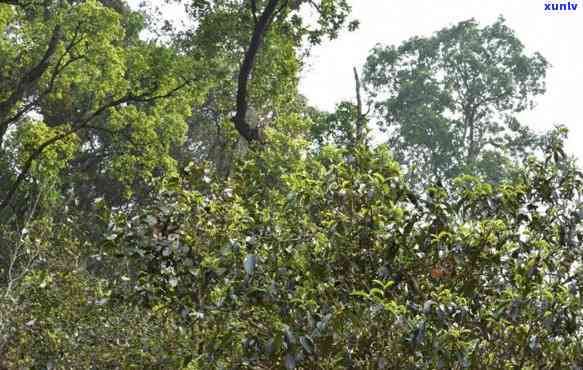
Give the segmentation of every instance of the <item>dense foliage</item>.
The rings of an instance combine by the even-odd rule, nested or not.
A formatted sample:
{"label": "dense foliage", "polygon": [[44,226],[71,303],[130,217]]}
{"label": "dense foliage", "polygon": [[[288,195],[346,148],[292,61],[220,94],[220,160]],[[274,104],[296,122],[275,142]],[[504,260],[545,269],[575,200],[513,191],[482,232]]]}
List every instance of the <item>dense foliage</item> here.
{"label": "dense foliage", "polygon": [[[522,46],[502,20],[480,29],[474,21],[463,22],[428,39],[412,39],[399,48],[374,49],[367,63],[363,81],[380,124],[399,127],[384,145],[370,146],[358,75],[355,70],[357,102],[341,102],[334,113],[319,112],[297,93],[297,80],[310,47],[358,23],[348,21],[349,6],[345,0],[297,1],[185,1],[192,28],[182,29],[151,19],[152,13],[130,9],[123,1],[0,1],[0,134],[0,369],[503,369],[577,369],[583,366],[583,284],[582,173],[562,147],[568,131],[562,127],[536,136],[513,120],[506,136],[497,120],[527,108],[533,96],[543,92],[544,58],[524,56]],[[421,143],[431,143],[422,148],[434,157],[414,156]],[[447,68],[471,71],[471,78]],[[413,163],[426,171],[423,177],[414,171]],[[380,92],[390,84],[388,101]],[[484,62],[486,57],[499,57],[498,63]],[[475,117],[466,108],[475,105]]]}
{"label": "dense foliage", "polygon": [[417,167],[419,173],[451,177],[466,173],[478,174],[496,181],[511,174],[513,161],[524,159],[536,149],[540,139],[516,119],[515,114],[533,106],[533,98],[545,91],[544,78],[548,63],[540,54],[526,55],[524,46],[500,17],[494,24],[481,28],[473,19],[442,30],[427,38],[415,37],[396,47],[377,46],[370,54],[365,67],[365,77],[376,110],[382,118],[381,125],[392,128],[391,146],[404,164]]}

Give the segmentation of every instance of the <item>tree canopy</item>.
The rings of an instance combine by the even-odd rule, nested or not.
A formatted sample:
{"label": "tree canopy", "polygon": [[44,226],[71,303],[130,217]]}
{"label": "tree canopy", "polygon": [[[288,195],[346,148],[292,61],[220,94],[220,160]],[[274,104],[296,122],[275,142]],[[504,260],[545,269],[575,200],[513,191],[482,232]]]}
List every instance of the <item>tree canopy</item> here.
{"label": "tree canopy", "polygon": [[549,63],[539,54],[527,55],[524,46],[505,22],[503,18],[499,18],[495,23],[481,28],[473,19],[441,30],[428,38],[414,37],[397,47],[376,46],[368,57],[365,67],[365,79],[382,126],[394,128],[390,142],[401,161],[419,166],[419,172],[450,178],[467,172],[492,177],[500,173],[501,163],[514,159],[523,159],[537,147],[537,137],[527,127],[519,123],[515,114],[533,106],[535,97],[545,92],[544,78]]}

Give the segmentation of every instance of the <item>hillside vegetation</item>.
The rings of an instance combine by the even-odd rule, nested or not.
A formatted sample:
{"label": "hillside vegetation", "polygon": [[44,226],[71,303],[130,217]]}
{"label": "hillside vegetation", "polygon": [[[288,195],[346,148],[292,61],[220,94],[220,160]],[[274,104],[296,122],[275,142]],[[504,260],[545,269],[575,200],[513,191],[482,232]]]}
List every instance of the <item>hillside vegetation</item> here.
{"label": "hillside vegetation", "polygon": [[[181,27],[162,11],[146,7],[134,10],[123,0],[0,0],[0,369],[583,369],[583,227],[583,174],[563,147],[568,131],[560,126],[546,133],[535,133],[516,118],[545,93],[546,58],[528,53],[502,17],[488,26],[469,20],[445,28],[428,37],[413,37],[399,45],[374,47],[361,70],[354,69],[355,100],[339,102],[334,112],[323,112],[298,93],[298,80],[311,50],[324,41],[357,29],[346,0],[193,0],[180,2],[188,25]],[[373,137],[373,127],[382,129],[382,137]]]}

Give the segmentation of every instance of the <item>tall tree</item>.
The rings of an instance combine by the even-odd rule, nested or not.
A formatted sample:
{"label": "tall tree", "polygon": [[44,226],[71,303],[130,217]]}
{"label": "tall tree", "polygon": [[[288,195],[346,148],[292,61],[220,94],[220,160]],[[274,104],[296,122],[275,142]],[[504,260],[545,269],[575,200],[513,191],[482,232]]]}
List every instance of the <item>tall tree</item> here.
{"label": "tall tree", "polygon": [[391,143],[400,160],[406,164],[415,164],[425,173],[450,177],[466,172],[496,176],[489,172],[493,161],[500,165],[512,154],[524,153],[536,145],[536,137],[516,120],[515,114],[533,106],[533,98],[545,91],[544,79],[548,63],[540,54],[528,55],[523,45],[512,30],[506,26],[503,18],[499,18],[494,24],[482,27],[473,19],[439,31],[430,37],[415,37],[397,46],[378,46],[373,49],[365,65],[365,83],[375,104],[376,111],[381,117],[381,126],[391,129]]}

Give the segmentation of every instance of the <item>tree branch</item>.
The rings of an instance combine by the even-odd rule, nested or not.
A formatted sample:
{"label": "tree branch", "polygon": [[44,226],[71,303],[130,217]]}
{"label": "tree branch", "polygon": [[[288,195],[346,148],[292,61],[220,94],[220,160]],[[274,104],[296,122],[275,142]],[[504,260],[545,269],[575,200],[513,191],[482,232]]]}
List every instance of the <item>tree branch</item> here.
{"label": "tree branch", "polygon": [[0,4],[4,4],[18,6],[22,5],[20,1],[18,0],[0,0]]}
{"label": "tree branch", "polygon": [[117,99],[105,104],[88,116],[78,121],[76,125],[68,130],[44,142],[34,150],[25,163],[15,182],[0,205],[0,213],[8,206],[13,197],[20,185],[26,178],[35,160],[38,159],[45,149],[51,145],[85,128],[96,118],[109,109],[119,106],[125,103],[136,102],[148,102],[169,97],[179,90],[183,88],[191,82],[187,81],[164,94],[152,96],[148,94],[144,94],[136,96],[130,93],[121,98]]}
{"label": "tree branch", "polygon": [[250,0],[251,9],[253,18],[254,18],[254,24],[256,25],[258,24],[257,11],[257,7],[256,0]]}
{"label": "tree branch", "polygon": [[[51,57],[53,56],[56,51],[57,46],[63,35],[61,26],[57,25],[53,31],[48,46],[42,58],[21,80],[13,93],[5,100],[0,103],[0,118],[5,118],[19,101],[29,92],[47,70],[49,66]],[[8,128],[8,123],[3,122],[0,126],[0,140],[2,139]]]}
{"label": "tree branch", "polygon": [[355,85],[357,105],[357,110],[356,133],[356,143],[363,143],[365,139],[365,124],[366,126],[365,116],[363,113],[362,103],[361,96],[361,86],[359,76],[356,67],[353,67],[354,76],[355,80]]}
{"label": "tree branch", "polygon": [[312,0],[307,1],[318,11],[318,13],[322,14],[322,10],[319,5]]}
{"label": "tree branch", "polygon": [[246,116],[248,108],[247,93],[249,80],[254,66],[256,57],[275,12],[279,0],[270,0],[261,15],[254,29],[250,43],[239,71],[237,96],[236,101],[236,113],[233,121],[238,132],[249,142],[257,141],[261,141],[262,137],[259,129],[250,127],[246,120]]}
{"label": "tree branch", "polygon": [[275,13],[276,14],[280,14],[283,10],[287,8],[289,4],[289,0],[284,0],[280,7],[279,8]]}
{"label": "tree branch", "polygon": [[[78,30],[80,26],[80,24],[72,40],[66,48],[64,53],[59,58],[55,65],[47,88],[39,94],[36,98],[19,109],[16,113],[2,121],[0,121],[0,128],[3,127],[7,129],[10,125],[20,119],[25,114],[31,110],[44,97],[52,92],[57,79],[66,68],[77,61],[85,58],[85,55],[73,56],[67,61],[63,63],[65,56],[70,55],[73,48],[81,42],[83,38],[79,38]],[[2,135],[0,131],[0,140],[2,139]]]}

